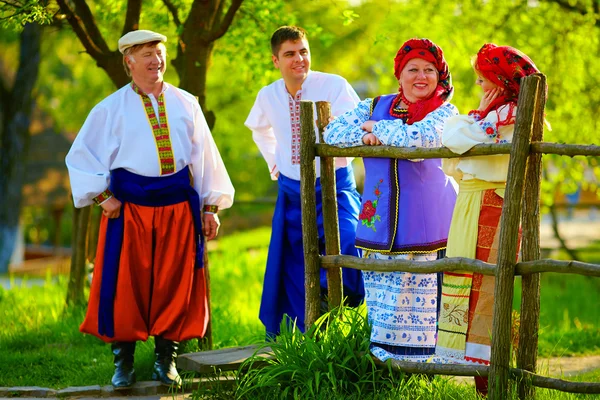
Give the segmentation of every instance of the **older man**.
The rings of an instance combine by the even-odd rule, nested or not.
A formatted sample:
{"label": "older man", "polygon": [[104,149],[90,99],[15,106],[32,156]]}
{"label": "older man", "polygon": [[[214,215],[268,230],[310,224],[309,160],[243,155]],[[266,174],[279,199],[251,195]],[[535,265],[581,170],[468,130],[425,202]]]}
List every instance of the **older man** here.
{"label": "older man", "polygon": [[92,334],[111,344],[116,369],[111,381],[116,389],[130,387],[135,381],[134,362],[135,341],[155,337],[156,359],[152,378],[168,385],[180,386],[181,380],[175,367],[178,341],[203,337],[209,319],[205,275],[202,267],[203,235],[210,241],[217,235],[219,224],[216,211],[232,206],[234,189],[195,96],[162,81],[166,65],[165,35],[141,30],[127,33],[118,42],[125,68],[132,82],[103,100],[91,111],[66,158],[75,206],[82,207],[95,203],[103,209],[97,255],[87,315],[80,328],[82,332]]}

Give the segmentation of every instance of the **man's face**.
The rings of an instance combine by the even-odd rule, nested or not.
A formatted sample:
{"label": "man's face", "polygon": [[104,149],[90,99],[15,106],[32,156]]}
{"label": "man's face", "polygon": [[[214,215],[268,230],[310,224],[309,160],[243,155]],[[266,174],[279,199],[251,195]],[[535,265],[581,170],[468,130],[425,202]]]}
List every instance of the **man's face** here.
{"label": "man's face", "polygon": [[284,81],[290,81],[302,82],[306,79],[310,66],[310,52],[308,43],[306,39],[300,39],[302,40],[290,41],[284,41],[281,45],[277,56],[272,56],[273,62],[276,68],[280,70]]}
{"label": "man's face", "polygon": [[128,56],[126,61],[130,69],[133,80],[143,81],[148,83],[163,82],[163,75],[166,69],[166,47],[161,43],[157,44],[150,44],[136,50],[132,55],[135,61],[134,63]]}

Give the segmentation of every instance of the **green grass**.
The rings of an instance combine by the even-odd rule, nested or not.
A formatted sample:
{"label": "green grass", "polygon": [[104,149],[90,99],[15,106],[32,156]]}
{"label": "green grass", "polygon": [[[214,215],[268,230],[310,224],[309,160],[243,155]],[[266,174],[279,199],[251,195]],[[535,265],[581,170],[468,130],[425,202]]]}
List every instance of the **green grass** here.
{"label": "green grass", "polygon": [[[567,274],[546,273],[541,276],[539,351],[539,357],[552,357],[593,354],[600,354],[600,290],[600,278]],[[515,282],[515,293],[513,305],[515,309],[519,310],[521,299],[521,279],[517,278]]]}
{"label": "green grass", "polygon": [[[78,329],[86,310],[79,308],[64,308],[67,282],[63,277],[58,282],[47,279],[44,286],[28,287],[26,280],[19,288],[12,285],[10,290],[0,289],[0,386],[39,386],[57,388],[95,384],[109,384],[113,372],[111,348],[95,337],[81,334]],[[215,249],[210,252],[210,268],[213,321],[213,336],[215,348],[254,343],[264,341],[264,328],[258,319],[258,311],[270,232],[269,228],[261,228],[220,239]],[[149,380],[154,359],[153,340],[138,342],[135,358],[138,380]],[[197,348],[195,341],[187,343],[186,350],[193,350]]]}
{"label": "green grass", "polygon": [[[26,284],[9,290],[0,289],[0,386],[38,386],[56,388],[97,384],[108,385],[113,369],[109,346],[94,337],[81,334],[78,329],[85,311],[79,308],[65,309],[64,302],[67,283],[64,278],[57,282],[49,280],[42,286],[28,288]],[[262,342],[264,338],[264,329],[258,318],[262,283],[270,234],[270,228],[259,228],[220,238],[210,249],[210,267],[214,347],[218,348]],[[540,325],[540,357],[587,354],[600,354],[600,291],[600,279],[571,275],[544,274],[542,281],[542,309]],[[439,378],[432,382],[414,382],[413,392],[421,394],[409,398],[452,398],[468,400],[472,388],[463,388]],[[146,343],[139,343],[136,352],[136,369],[139,380],[149,380],[153,361],[153,343],[151,339]],[[431,397],[433,388],[435,392],[443,389],[444,397]],[[194,350],[194,343],[188,343],[186,349]],[[589,378],[597,381],[599,377],[597,373]],[[401,388],[390,390],[407,390],[404,384]],[[521,303],[517,296],[515,304]]]}

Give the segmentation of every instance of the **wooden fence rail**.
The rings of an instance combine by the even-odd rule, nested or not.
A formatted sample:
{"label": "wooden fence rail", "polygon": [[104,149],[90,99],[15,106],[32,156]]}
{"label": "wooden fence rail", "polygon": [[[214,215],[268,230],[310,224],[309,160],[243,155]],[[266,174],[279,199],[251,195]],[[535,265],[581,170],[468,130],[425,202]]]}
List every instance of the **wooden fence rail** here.
{"label": "wooden fence rail", "polygon": [[[460,257],[447,258],[425,262],[427,263],[408,260],[387,260],[365,259],[347,255],[328,255],[318,257],[321,268],[338,268],[342,267],[359,270],[385,272],[399,271],[415,273],[432,273],[448,271],[463,271],[476,272],[485,275],[495,275],[496,265],[479,260]],[[539,260],[517,263],[515,267],[515,275],[523,276],[545,272],[586,275],[600,277],[600,265],[575,261],[563,261],[548,259]]]}
{"label": "wooden fence rail", "polygon": [[[352,148],[338,148],[323,144],[322,132],[329,118],[327,105],[317,103],[319,140],[317,144],[314,128],[314,104],[310,101],[301,101],[301,184],[303,237],[305,261],[306,310],[305,327],[312,325],[319,316],[319,271],[321,267],[328,269],[330,307],[339,305],[342,297],[340,267],[374,271],[400,271],[426,273],[462,270],[496,276],[491,358],[490,367],[428,364],[392,361],[393,367],[409,372],[455,375],[490,376],[490,400],[504,399],[509,389],[509,378],[517,378],[519,395],[521,399],[534,394],[533,387],[542,387],[576,393],[600,393],[600,383],[572,382],[535,375],[537,352],[537,334],[539,323],[539,292],[541,272],[569,273],[600,277],[600,265],[570,261],[540,260],[539,228],[540,222],[540,209],[541,154],[556,154],[570,156],[600,156],[600,146],[543,143],[543,119],[546,96],[546,82],[544,74],[536,74],[523,79],[519,99],[513,142],[508,144],[478,145],[462,155],[455,154],[446,148],[399,148],[383,146],[364,146]],[[500,239],[497,265],[460,257],[426,262],[362,259],[356,257],[339,255],[339,241],[333,157],[373,157],[407,159],[449,158],[492,155],[511,154],[500,227]],[[517,351],[517,368],[510,368],[510,335],[514,280],[515,275],[523,275],[520,336],[528,339],[520,341]],[[319,255],[316,221],[315,158],[321,156],[321,177],[326,246],[326,256]],[[518,232],[520,225],[523,233],[521,262],[517,262]]]}
{"label": "wooden fence rail", "polygon": [[[565,392],[588,394],[600,394],[600,383],[594,382],[572,382],[561,379],[545,377],[519,368],[509,368],[509,375],[518,382],[523,382],[529,386],[533,386],[558,390]],[[489,376],[489,366],[462,365],[423,363],[400,361],[392,359],[388,361],[394,369],[407,373],[438,375],[465,376],[480,376],[484,377]],[[384,367],[387,364],[378,360],[375,363]]]}
{"label": "wooden fence rail", "polygon": [[[362,157],[385,158],[412,159],[452,158],[506,154],[510,154],[512,143],[506,143],[504,144],[479,144],[463,154],[457,154],[446,148],[402,148],[386,146],[363,146],[348,148],[341,148],[325,144],[314,144],[315,156],[326,157]],[[552,154],[567,156],[600,156],[600,146],[596,145],[583,145],[561,144],[542,142],[532,142],[529,146],[529,153]]]}

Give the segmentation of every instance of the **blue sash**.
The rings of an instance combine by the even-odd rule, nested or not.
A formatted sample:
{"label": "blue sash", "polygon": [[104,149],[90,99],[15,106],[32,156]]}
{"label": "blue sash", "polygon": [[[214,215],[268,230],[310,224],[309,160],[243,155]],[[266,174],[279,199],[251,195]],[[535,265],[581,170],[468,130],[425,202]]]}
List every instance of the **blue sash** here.
{"label": "blue sash", "polygon": [[[196,257],[195,264],[196,268],[203,268],[203,257],[204,241],[202,233],[202,226],[199,196],[190,183],[189,169],[187,167],[171,175],[160,177],[148,177],[135,174],[121,168],[111,171],[111,178],[110,189],[115,197],[123,203],[127,202],[143,206],[157,207],[178,204],[186,201],[190,203],[196,237]],[[118,218],[108,219],[105,244],[98,314],[98,334],[114,338],[114,303],[124,228],[124,207],[122,207]]]}

